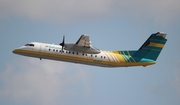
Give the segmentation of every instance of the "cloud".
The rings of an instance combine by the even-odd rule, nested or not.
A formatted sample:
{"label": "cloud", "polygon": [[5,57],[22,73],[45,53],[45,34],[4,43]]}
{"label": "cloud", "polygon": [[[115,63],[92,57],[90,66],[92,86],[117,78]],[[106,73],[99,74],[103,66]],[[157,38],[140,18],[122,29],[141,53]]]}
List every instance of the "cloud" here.
{"label": "cloud", "polygon": [[[58,62],[46,60],[40,61],[37,59],[27,58],[23,58],[25,59],[15,60],[18,62],[9,63],[4,71],[1,71],[0,76],[0,98],[1,102],[9,102],[9,104],[20,105],[26,103],[36,105],[47,105],[54,104],[52,105],[61,104],[65,104],[68,102],[65,100],[63,100],[63,97],[67,97],[70,98],[75,96],[83,99],[85,95],[86,96],[89,96],[91,91],[89,83],[89,75],[88,75],[86,70],[77,65],[62,63],[63,62]],[[79,92],[79,87],[81,87],[81,89]]]}
{"label": "cloud", "polygon": [[152,19],[156,21],[167,22],[172,21],[179,18],[180,14],[179,10],[180,10],[179,4],[180,6],[180,1],[178,0],[152,0],[150,1],[138,0],[89,0],[91,1],[85,0],[73,0],[69,1],[59,0],[30,0],[32,1],[24,0],[15,0],[17,1],[11,0],[1,0],[0,3],[0,15],[1,17],[5,17],[14,15],[21,16],[25,16],[34,19],[48,20],[55,21],[65,22],[84,19],[99,18],[101,18],[107,16],[116,15],[122,16],[126,15],[130,17],[132,17],[136,19],[140,18],[140,20],[144,19],[145,18]]}

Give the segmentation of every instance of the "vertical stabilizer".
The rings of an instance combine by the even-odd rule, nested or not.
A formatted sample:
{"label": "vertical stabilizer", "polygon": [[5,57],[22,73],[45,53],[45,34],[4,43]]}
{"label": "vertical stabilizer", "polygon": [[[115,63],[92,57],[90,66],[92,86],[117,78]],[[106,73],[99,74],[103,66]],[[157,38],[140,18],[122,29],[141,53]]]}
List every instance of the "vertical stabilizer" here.
{"label": "vertical stabilizer", "polygon": [[158,57],[165,44],[167,40],[165,37],[166,37],[166,34],[164,33],[158,32],[156,33],[151,35],[146,41],[139,49],[135,54],[134,56],[140,58],[144,58],[156,61],[156,60]]}

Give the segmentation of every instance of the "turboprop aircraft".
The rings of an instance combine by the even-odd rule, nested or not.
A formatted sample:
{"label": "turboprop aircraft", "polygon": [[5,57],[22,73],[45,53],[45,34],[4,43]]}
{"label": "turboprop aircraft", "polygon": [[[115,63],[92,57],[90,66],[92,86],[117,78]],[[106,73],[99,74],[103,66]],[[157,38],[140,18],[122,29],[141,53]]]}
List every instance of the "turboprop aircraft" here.
{"label": "turboprop aircraft", "polygon": [[62,61],[76,63],[89,65],[105,67],[119,67],[140,66],[145,66],[143,67],[150,65],[155,64],[157,59],[167,40],[166,38],[166,34],[161,32],[157,32],[157,33],[151,35],[145,42],[138,50],[120,51],[119,50],[109,51],[100,50],[92,46],[88,35],[83,34],[76,43],[65,43],[65,37],[63,37],[63,42],[58,45],[44,43],[36,42],[32,42],[25,45],[14,50],[13,49],[13,53],[25,56],[38,58],[42,59],[46,59]]}

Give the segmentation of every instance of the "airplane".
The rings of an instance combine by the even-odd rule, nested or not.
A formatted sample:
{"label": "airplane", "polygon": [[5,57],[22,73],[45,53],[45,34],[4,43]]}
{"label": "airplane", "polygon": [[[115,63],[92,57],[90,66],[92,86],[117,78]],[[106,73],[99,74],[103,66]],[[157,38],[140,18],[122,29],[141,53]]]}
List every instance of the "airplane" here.
{"label": "airplane", "polygon": [[100,50],[92,46],[89,36],[85,34],[82,35],[76,43],[65,43],[65,36],[63,36],[63,42],[58,45],[44,43],[36,42],[31,42],[14,50],[13,49],[13,53],[25,56],[39,58],[40,60],[43,59],[47,59],[67,62],[76,63],[95,66],[106,67],[122,67],[141,66],[146,67],[146,66],[155,64],[157,59],[167,40],[166,37],[167,33],[158,32],[153,34],[152,34],[138,50],[130,50],[126,51],[122,50],[122,51],[117,50],[109,51]]}

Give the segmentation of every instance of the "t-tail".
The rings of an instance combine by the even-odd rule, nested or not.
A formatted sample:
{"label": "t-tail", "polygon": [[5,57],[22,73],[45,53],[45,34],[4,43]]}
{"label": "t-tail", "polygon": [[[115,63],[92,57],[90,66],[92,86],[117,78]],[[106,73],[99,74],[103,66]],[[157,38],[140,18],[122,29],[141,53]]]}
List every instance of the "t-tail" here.
{"label": "t-tail", "polygon": [[141,61],[143,61],[143,58],[145,62],[148,61],[146,62],[150,61],[154,61],[154,63],[157,59],[167,40],[165,37],[166,37],[166,34],[164,33],[158,32],[156,33],[151,35],[146,41],[139,49],[139,50],[134,52],[133,57],[137,58],[136,59],[136,60]]}

